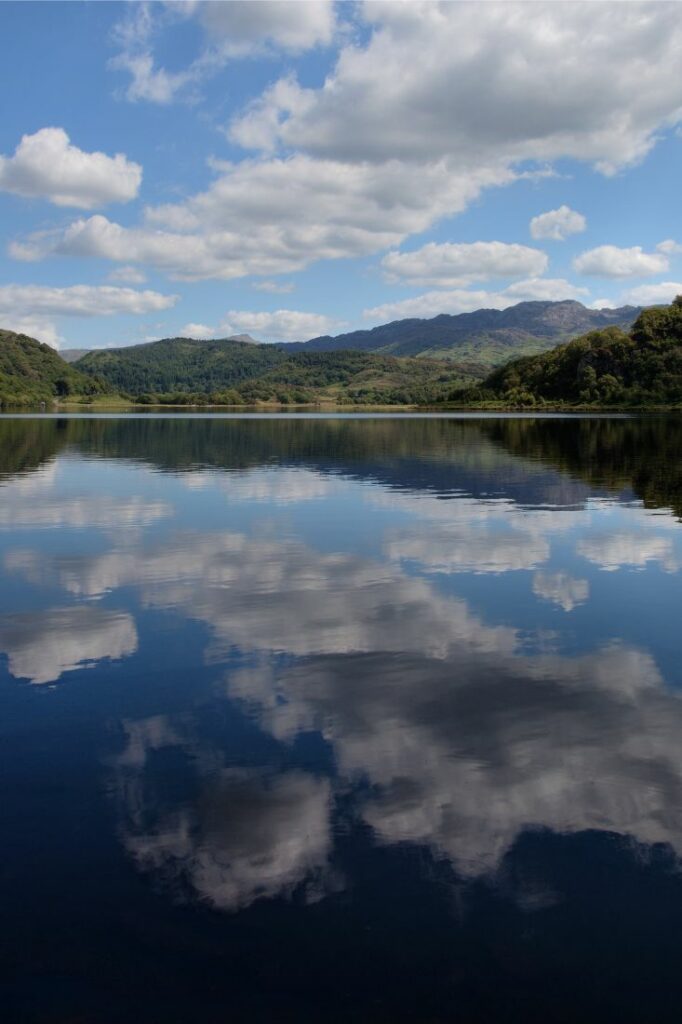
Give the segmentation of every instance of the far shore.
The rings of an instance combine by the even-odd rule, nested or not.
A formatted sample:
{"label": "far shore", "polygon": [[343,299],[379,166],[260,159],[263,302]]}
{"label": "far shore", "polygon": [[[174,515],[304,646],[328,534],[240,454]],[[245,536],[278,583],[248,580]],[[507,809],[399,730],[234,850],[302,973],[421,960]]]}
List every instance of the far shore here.
{"label": "far shore", "polygon": [[250,404],[238,404],[137,402],[118,396],[104,396],[93,400],[80,400],[74,397],[70,400],[0,406],[0,413],[51,413],[104,412],[130,413],[172,411],[251,413],[313,412],[318,413],[411,413],[419,414],[438,413],[501,413],[530,415],[607,413],[620,414],[665,414],[682,412],[681,405],[579,405],[562,403],[527,405],[512,405],[500,402],[469,404],[441,403],[432,405],[399,404],[369,405],[330,402],[294,403],[263,402]]}

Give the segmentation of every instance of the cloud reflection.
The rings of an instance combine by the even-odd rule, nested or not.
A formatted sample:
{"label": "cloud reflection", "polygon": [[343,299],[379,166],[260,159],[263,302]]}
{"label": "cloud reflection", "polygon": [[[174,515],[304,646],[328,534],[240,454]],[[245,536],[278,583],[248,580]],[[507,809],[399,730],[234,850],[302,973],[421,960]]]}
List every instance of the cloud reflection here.
{"label": "cloud reflection", "polygon": [[0,618],[0,651],[7,654],[9,671],[16,678],[27,679],[36,685],[56,681],[66,672],[87,668],[103,659],[121,659],[134,653],[137,648],[137,631],[132,617],[124,612],[103,610],[97,607],[81,605],[8,615]]}
{"label": "cloud reflection", "polygon": [[206,770],[212,752],[196,748],[198,741],[176,731],[168,721],[159,718],[126,723],[127,746],[115,763],[125,845],[141,869],[175,886],[176,892],[204,900],[217,909],[234,912],[262,898],[290,897],[298,890],[306,901],[317,899],[331,879],[328,861],[332,846],[330,821],[331,785],[328,779],[297,770],[274,772],[219,767],[199,777],[197,799],[170,809],[153,797],[160,782],[148,769],[147,753],[164,748],[178,747]]}
{"label": "cloud reflection", "polygon": [[383,843],[406,841],[428,844],[437,856],[448,857],[462,874],[474,875],[494,870],[519,833],[526,827],[546,827],[562,832],[594,828],[633,835],[646,843],[667,842],[682,854],[682,703],[676,694],[666,689],[653,659],[644,652],[617,645],[578,657],[543,655],[530,657],[498,651],[486,654],[460,648],[445,662],[424,658],[362,656],[313,658],[279,674],[271,666],[239,673],[228,680],[229,695],[247,705],[265,729],[281,740],[292,742],[301,731],[320,729],[332,745],[341,775],[349,780],[367,779],[372,795],[361,798],[363,816]]}

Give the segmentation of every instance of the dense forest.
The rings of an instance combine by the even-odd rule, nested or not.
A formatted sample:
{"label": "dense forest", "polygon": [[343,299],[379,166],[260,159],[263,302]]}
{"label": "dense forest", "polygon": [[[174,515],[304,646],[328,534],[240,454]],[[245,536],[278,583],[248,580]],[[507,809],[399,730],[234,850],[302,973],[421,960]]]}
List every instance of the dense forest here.
{"label": "dense forest", "polygon": [[454,386],[473,381],[475,377],[452,362],[404,359],[353,351],[291,353],[286,345],[261,345],[229,339],[207,341],[176,338],[128,348],[92,352],[73,364],[77,369],[105,380],[111,391],[131,396],[141,403],[247,405],[263,402],[302,404],[321,402],[375,404],[422,404],[442,400]]}
{"label": "dense forest", "polygon": [[71,396],[94,396],[106,390],[96,376],[86,375],[68,365],[50,346],[43,344],[28,336],[5,330],[0,330],[0,406],[29,406]]}
{"label": "dense forest", "polygon": [[515,408],[547,404],[552,406],[563,405],[605,407],[631,407],[682,406],[682,296],[678,296],[670,306],[649,308],[642,311],[628,333],[615,326],[592,332],[543,354],[516,359],[495,370],[479,385],[453,392],[450,397],[453,402],[464,405],[493,403]]}

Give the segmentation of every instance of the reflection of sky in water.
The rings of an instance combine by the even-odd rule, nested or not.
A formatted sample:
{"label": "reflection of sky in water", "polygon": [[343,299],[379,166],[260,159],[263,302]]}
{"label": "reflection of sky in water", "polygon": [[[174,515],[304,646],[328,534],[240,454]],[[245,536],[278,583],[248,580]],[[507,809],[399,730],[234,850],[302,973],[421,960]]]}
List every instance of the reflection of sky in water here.
{"label": "reflection of sky in water", "polygon": [[[645,509],[630,485],[592,485],[556,468],[554,452],[525,455],[499,449],[473,429],[461,445],[429,447],[427,436],[368,457],[340,458],[335,449],[266,458],[249,465],[155,467],[123,454],[70,449],[0,484],[0,668],[17,729],[46,728],[53,700],[55,743],[70,714],[105,723],[90,769],[105,776],[106,805],[116,814],[115,842],[138,871],[176,899],[234,913],[278,897],[311,908],[355,887],[353,868],[339,864],[338,847],[360,828],[378,849],[414,843],[465,881],[503,876],[502,865],[526,830],[542,828],[563,835],[591,830],[620,834],[652,848],[662,842],[682,854],[682,713],[677,638],[682,542],[678,518],[664,507]],[[550,907],[559,899],[536,868],[529,868],[514,898],[527,909]]]}

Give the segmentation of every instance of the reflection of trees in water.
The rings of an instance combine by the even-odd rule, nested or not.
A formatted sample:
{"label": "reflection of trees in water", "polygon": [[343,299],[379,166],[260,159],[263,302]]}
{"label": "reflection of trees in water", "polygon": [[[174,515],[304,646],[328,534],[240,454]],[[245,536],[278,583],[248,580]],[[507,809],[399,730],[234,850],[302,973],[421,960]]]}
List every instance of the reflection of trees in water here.
{"label": "reflection of trees in water", "polygon": [[480,421],[479,427],[488,439],[506,452],[524,459],[538,459],[595,487],[601,487],[617,493],[630,488],[649,508],[670,507],[678,516],[682,516],[682,417],[672,415],[665,417],[618,418],[514,419]]}
{"label": "reflection of trees in water", "polygon": [[495,418],[466,420],[415,418],[361,420],[292,418],[251,420],[216,418],[198,419],[123,417],[108,419],[0,420],[0,478],[31,470],[69,446],[91,457],[139,461],[165,471],[190,471],[194,469],[235,470],[271,464],[293,464],[375,480],[392,487],[439,492],[453,491],[506,495],[524,503],[581,504],[589,493],[633,493],[649,507],[669,507],[682,516],[682,419],[676,417],[626,418]]}

